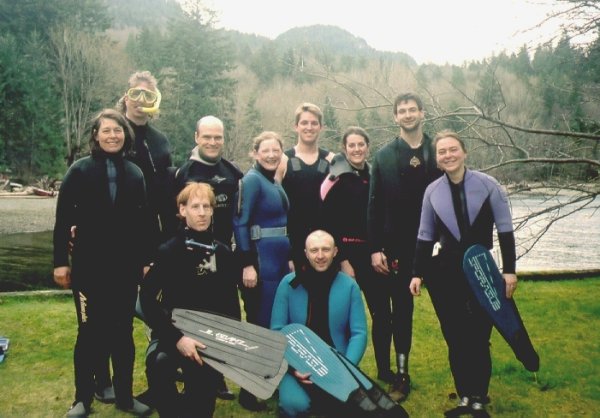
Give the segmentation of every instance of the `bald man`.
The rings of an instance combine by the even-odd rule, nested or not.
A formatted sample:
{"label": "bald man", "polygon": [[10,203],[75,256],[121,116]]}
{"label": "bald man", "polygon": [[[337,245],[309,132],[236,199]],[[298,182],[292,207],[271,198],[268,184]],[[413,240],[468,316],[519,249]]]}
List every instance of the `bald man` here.
{"label": "bald man", "polygon": [[[283,278],[277,290],[272,313],[271,329],[278,330],[291,323],[305,324],[327,343],[335,348],[355,364],[359,363],[365,352],[367,341],[367,324],[364,306],[359,286],[354,279],[339,270],[339,264],[335,259],[337,249],[333,237],[325,231],[318,230],[309,234],[305,242],[305,253],[308,263],[305,269],[290,273]],[[314,404],[319,404],[320,409],[329,412],[339,411],[342,404],[310,383],[309,376],[294,372],[288,372],[284,377],[279,388],[279,399],[280,417],[295,417],[309,412]]]}
{"label": "bald man", "polygon": [[[190,182],[199,182],[209,184],[212,188],[216,197],[216,206],[214,211],[212,228],[215,240],[231,248],[233,239],[233,220],[235,195],[238,189],[238,182],[244,175],[237,166],[223,157],[225,138],[225,129],[222,120],[212,115],[201,117],[196,123],[195,138],[195,146],[192,150],[190,158],[175,172],[173,196],[173,203],[176,195]],[[225,400],[234,400],[234,395],[227,387],[223,379],[218,392],[218,397]],[[173,218],[175,218],[178,208],[173,204]],[[175,235],[176,227],[171,233]],[[176,221],[174,227],[180,222]]]}
{"label": "bald man", "polygon": [[[201,182],[211,185],[216,195],[217,205],[214,212],[214,223],[213,228],[216,239],[223,244],[231,247],[233,234],[233,219],[235,194],[238,189],[238,182],[244,176],[238,167],[223,157],[225,138],[225,131],[223,122],[217,117],[211,115],[203,117],[197,121],[195,135],[195,146],[192,151],[189,160],[178,169],[175,175],[173,197],[175,203],[175,197],[185,187],[188,182]],[[176,208],[174,204],[174,216]]]}

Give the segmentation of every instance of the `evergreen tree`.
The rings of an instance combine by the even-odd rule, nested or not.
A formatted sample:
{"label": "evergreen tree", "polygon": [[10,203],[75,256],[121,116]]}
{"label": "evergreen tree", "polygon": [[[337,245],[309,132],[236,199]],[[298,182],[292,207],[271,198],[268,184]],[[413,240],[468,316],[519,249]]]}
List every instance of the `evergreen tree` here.
{"label": "evergreen tree", "polygon": [[533,71],[529,55],[528,49],[524,44],[520,49],[514,60],[514,69],[516,74],[520,76],[521,79],[526,80],[532,75]]}
{"label": "evergreen tree", "polygon": [[254,138],[263,131],[262,117],[260,112],[256,106],[256,101],[257,99],[256,94],[253,94],[248,101],[244,114],[243,122],[243,126],[246,132],[247,132],[246,137],[249,138]]}
{"label": "evergreen tree", "polygon": [[463,89],[466,85],[466,79],[462,69],[460,67],[456,66],[452,66],[452,72],[451,81],[454,86]]}
{"label": "evergreen tree", "polygon": [[34,31],[23,43],[18,43],[15,37],[9,34],[0,37],[0,105],[4,110],[0,114],[0,165],[10,168],[15,175],[28,180],[41,175],[58,176],[63,169],[62,158],[63,144],[60,126],[60,99],[53,78],[53,69],[49,64],[47,49],[38,33]]}
{"label": "evergreen tree", "polygon": [[581,86],[585,73],[585,61],[581,52],[571,46],[569,38],[564,34],[554,49],[550,44],[538,49],[533,62],[533,67],[540,80],[538,84],[539,93],[544,105],[544,117],[551,120],[558,111],[569,116],[557,119],[554,129],[560,129],[563,120],[570,120],[576,114],[580,112],[581,100]]}
{"label": "evergreen tree", "polygon": [[282,62],[282,73],[281,71],[283,77],[288,78],[292,77],[296,71],[298,63],[293,48],[289,48],[283,53]]}
{"label": "evergreen tree", "polygon": [[280,70],[280,64],[276,58],[278,55],[277,50],[273,44],[264,44],[257,53],[253,55],[249,68],[251,69],[258,79],[260,83],[266,86],[271,84],[277,75],[281,74],[285,69]]}
{"label": "evergreen tree", "polygon": [[111,25],[105,2],[101,0],[25,0],[21,1],[5,0],[0,0],[0,33],[10,33],[19,39],[27,39],[32,32],[37,32],[42,39],[47,41],[51,31],[54,27],[67,24],[77,30],[91,33],[104,31]]}
{"label": "evergreen tree", "polygon": [[323,124],[329,129],[338,130],[339,126],[338,119],[332,104],[332,100],[330,96],[325,96],[325,105],[323,109]]}
{"label": "evergreen tree", "polygon": [[488,115],[494,114],[504,107],[504,101],[502,95],[501,87],[495,75],[496,67],[489,64],[479,82],[479,87],[475,95],[476,102],[483,112]]}
{"label": "evergreen tree", "polygon": [[[65,150],[63,139],[70,128],[63,117],[67,100],[64,89],[58,88],[62,83],[51,39],[58,29],[68,25],[76,40],[108,28],[109,21],[104,2],[94,0],[38,0],[18,1],[0,0],[0,53],[3,57],[0,61],[0,105],[5,109],[0,119],[0,140],[1,144],[0,162],[10,167],[21,176],[28,177],[43,175],[55,176],[65,168],[63,157]],[[71,48],[71,44],[64,38],[66,48]],[[96,68],[100,73],[106,65]]]}
{"label": "evergreen tree", "polygon": [[228,74],[234,67],[230,58],[233,54],[233,48],[223,33],[214,29],[208,18],[208,23],[203,23],[203,19],[199,12],[194,13],[170,22],[164,34],[145,30],[129,41],[127,45],[137,67],[151,70],[158,77],[162,95],[161,112],[157,125],[168,134],[173,147],[174,159],[178,164],[186,159],[192,147],[196,122],[200,117],[211,114],[221,118],[226,126],[226,131],[233,131],[233,120],[231,116],[235,110],[233,99],[235,80]]}
{"label": "evergreen tree", "polygon": [[595,41],[591,43],[583,62],[582,72],[585,76],[585,80],[591,83],[600,84],[600,71],[597,70],[600,68],[600,37],[597,37]]}

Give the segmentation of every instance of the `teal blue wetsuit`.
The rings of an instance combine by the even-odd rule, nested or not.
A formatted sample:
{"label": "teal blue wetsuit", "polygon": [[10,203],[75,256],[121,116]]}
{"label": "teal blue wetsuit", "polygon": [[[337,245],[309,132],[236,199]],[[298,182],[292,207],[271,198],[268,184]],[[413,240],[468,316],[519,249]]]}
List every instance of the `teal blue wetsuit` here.
{"label": "teal blue wetsuit", "polygon": [[[358,364],[362,358],[366,349],[367,341],[367,322],[360,289],[355,280],[342,272],[338,272],[333,279],[328,293],[327,306],[328,327],[325,327],[328,336],[319,335],[326,341],[330,339],[333,346],[353,363]],[[273,307],[271,322],[271,329],[279,330],[288,324],[293,323],[305,324],[312,329],[324,329],[323,324],[319,324],[311,317],[312,313],[319,311],[318,307],[313,306],[307,288],[296,280],[296,273],[291,273],[283,278],[277,290]],[[293,416],[307,412],[311,405],[311,397],[296,378],[291,373],[287,373],[282,380],[279,387],[279,406],[286,415]]]}

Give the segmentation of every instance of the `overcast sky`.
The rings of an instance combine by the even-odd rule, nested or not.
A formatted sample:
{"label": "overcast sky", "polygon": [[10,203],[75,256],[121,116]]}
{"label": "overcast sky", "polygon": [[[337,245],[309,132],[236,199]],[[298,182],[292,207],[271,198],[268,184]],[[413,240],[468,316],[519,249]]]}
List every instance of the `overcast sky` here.
{"label": "overcast sky", "polygon": [[461,64],[465,61],[479,60],[504,50],[508,52],[517,51],[524,43],[531,42],[535,45],[548,39],[549,35],[557,32],[557,24],[544,24],[544,31],[538,30],[522,33],[542,21],[552,7],[539,0],[415,0],[409,1],[389,0],[204,0],[204,4],[218,13],[217,27],[262,35],[272,39],[291,28],[319,24],[324,24],[337,26],[363,39],[376,50],[405,52],[414,58],[418,63]]}

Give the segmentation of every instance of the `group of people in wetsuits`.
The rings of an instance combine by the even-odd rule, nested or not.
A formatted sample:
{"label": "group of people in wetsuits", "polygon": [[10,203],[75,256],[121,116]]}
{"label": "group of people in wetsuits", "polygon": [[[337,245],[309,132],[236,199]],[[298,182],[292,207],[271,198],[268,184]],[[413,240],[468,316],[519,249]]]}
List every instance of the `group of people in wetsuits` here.
{"label": "group of people in wetsuits", "polygon": [[[335,154],[318,146],[324,116],[318,106],[303,102],[295,111],[296,145],[286,151],[279,133],[266,130],[252,140],[253,166],[245,173],[222,156],[226,132],[222,120],[206,115],[196,123],[195,144],[187,162],[174,169],[166,136],[148,123],[160,100],[156,79],[146,71],[133,74],[117,110],[105,109],[95,117],[90,134],[91,155],[75,162],[68,170],[59,192],[54,233],[55,282],[73,291],[79,328],[74,351],[75,399],[66,416],[87,417],[94,398],[137,416],[149,415],[154,407],[162,417],[212,417],[218,397],[232,399],[222,375],[202,363],[202,342],[184,336],[169,320],[172,308],[202,309],[241,319],[238,289],[242,298],[246,321],[268,328],[279,329],[290,322],[302,322],[358,365],[367,347],[367,325],[361,290],[372,320],[371,335],[377,368],[377,379],[390,385],[390,396],[400,403],[410,394],[409,358],[412,339],[413,296],[418,296],[425,277],[448,346],[450,364],[460,402],[447,416],[484,414],[491,371],[489,344],[492,323],[473,305],[475,301],[460,270],[460,252],[475,242],[491,248],[493,224],[498,227],[508,298],[516,287],[514,238],[506,196],[494,178],[465,168],[466,148],[457,134],[443,130],[432,140],[423,132],[424,108],[421,98],[409,92],[398,96],[393,105],[394,120],[400,127],[399,135],[379,150],[368,163],[370,136],[361,127],[349,127],[342,135],[342,153]],[[279,416],[305,416],[326,398],[311,386],[310,377],[290,370],[279,388]],[[132,333],[136,311],[152,331],[146,357],[147,393],[137,399],[132,396],[134,348]],[[241,388],[238,402],[249,411],[264,411],[266,405]],[[441,241],[440,253],[432,258],[432,246]],[[185,391],[177,391],[176,380],[183,379]],[[114,372],[110,379],[109,358]]]}

